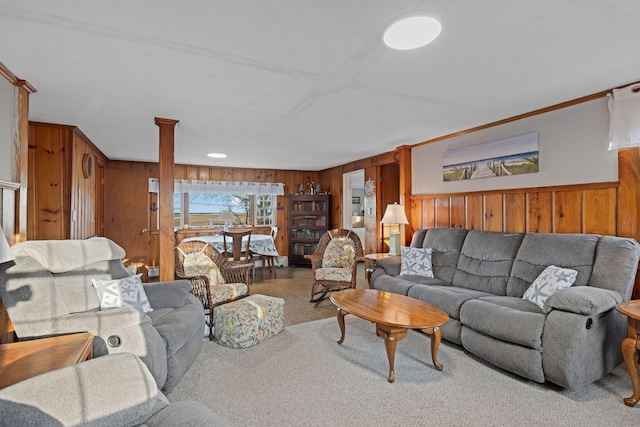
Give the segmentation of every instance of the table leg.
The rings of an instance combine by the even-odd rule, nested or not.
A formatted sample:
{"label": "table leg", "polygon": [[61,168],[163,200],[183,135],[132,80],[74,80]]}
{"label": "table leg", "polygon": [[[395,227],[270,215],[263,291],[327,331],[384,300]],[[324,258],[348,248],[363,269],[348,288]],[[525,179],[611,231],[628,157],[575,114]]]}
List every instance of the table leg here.
{"label": "table leg", "polygon": [[423,329],[423,333],[424,332],[430,335],[431,343],[431,351],[432,359],[433,363],[437,370],[442,371],[443,369],[443,365],[437,361],[437,354],[441,341],[441,331],[439,327],[431,328]]}
{"label": "table leg", "polygon": [[345,324],[344,317],[349,313],[339,308],[337,310],[337,319],[341,332],[341,337],[337,342],[338,344],[342,344],[344,340],[345,336]]}
{"label": "table leg", "polygon": [[640,376],[638,364],[638,342],[637,338],[628,338],[623,339],[621,347],[625,363],[631,379],[633,390],[633,394],[631,397],[623,399],[625,405],[632,407],[640,400]]}
{"label": "table leg", "polygon": [[403,328],[391,327],[390,326],[377,324],[377,329],[376,334],[384,339],[389,365],[388,383],[393,383],[395,380],[395,373],[394,369],[396,348],[397,342],[403,339],[407,334],[407,329]]}

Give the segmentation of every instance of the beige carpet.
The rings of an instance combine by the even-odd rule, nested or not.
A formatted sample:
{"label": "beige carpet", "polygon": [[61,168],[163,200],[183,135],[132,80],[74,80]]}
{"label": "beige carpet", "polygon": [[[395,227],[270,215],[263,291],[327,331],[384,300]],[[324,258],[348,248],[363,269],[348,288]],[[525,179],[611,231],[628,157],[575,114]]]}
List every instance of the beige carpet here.
{"label": "beige carpet", "polygon": [[621,401],[632,393],[628,375],[622,366],[603,379],[579,391],[567,391],[554,386],[534,383],[483,363],[456,346],[445,343],[440,347],[439,361],[445,365],[442,372],[435,370],[431,364],[428,338],[411,330],[406,338],[398,343],[395,368],[396,382],[390,385],[386,380],[388,365],[383,341],[375,335],[374,324],[348,315],[346,321],[346,338],[343,345],[338,345],[339,329],[336,320],[331,318],[287,327],[283,332],[251,348],[236,351],[206,341],[198,359],[169,398],[172,402],[190,399],[200,402],[228,420],[233,426],[512,426],[638,426],[640,422],[640,407],[628,408]]}
{"label": "beige carpet", "polygon": [[[443,342],[437,359],[446,366],[441,373],[431,365],[428,337],[413,331],[398,344],[395,364],[396,382],[390,385],[386,380],[388,365],[383,340],[376,336],[374,324],[348,315],[346,337],[342,346],[335,343],[340,334],[335,315],[335,307],[328,300],[317,305],[309,303],[311,269],[278,268],[278,279],[257,280],[251,291],[285,298],[285,331],[251,348],[238,350],[223,347],[207,340],[198,358],[169,398],[173,402],[184,400],[197,400],[237,426],[440,426],[464,425],[493,426],[639,426],[640,408],[628,408],[621,401],[632,394],[630,378],[622,365],[603,379],[579,391],[568,391],[552,385],[540,385],[493,367],[463,351],[460,347]],[[364,274],[360,270],[358,287],[367,287]],[[298,323],[312,319],[323,319],[305,323]]]}

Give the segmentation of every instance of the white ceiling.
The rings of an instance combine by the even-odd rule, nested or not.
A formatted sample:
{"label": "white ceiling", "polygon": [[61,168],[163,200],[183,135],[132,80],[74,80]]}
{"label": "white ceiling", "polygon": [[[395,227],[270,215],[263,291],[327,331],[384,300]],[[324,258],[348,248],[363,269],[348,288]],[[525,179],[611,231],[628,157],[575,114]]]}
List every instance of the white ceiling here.
{"label": "white ceiling", "polygon": [[[176,163],[276,169],[319,170],[413,144],[640,80],[640,56],[638,52],[640,4],[639,0],[541,0],[533,1],[493,0],[474,1],[362,0],[239,0],[235,1],[115,0],[0,0],[0,62],[39,90],[30,97],[30,120],[76,125],[111,159],[158,161],[158,130],[153,117],[181,120],[176,132]],[[383,28],[397,16],[415,10],[435,11],[443,21],[442,35],[432,44],[413,51],[392,51],[381,42]],[[228,153],[228,159],[211,160],[204,155],[212,151]]]}

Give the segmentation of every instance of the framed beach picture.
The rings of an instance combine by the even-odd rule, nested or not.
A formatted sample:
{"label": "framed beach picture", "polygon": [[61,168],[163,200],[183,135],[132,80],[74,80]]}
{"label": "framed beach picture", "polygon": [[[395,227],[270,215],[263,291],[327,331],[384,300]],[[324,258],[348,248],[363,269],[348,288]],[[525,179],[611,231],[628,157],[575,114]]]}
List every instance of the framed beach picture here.
{"label": "framed beach picture", "polygon": [[525,134],[466,147],[446,151],[443,155],[443,181],[453,181],[497,177],[538,172],[539,148],[539,136],[537,131]]}

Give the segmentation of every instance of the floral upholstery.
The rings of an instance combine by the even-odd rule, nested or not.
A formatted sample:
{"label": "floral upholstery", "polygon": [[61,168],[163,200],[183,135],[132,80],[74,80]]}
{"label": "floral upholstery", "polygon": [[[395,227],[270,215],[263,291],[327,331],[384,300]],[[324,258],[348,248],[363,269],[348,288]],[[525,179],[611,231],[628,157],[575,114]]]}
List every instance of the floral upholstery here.
{"label": "floral upholstery", "polygon": [[269,337],[275,335],[284,329],[283,315],[284,309],[284,299],[255,294],[240,300],[218,306],[214,310],[214,319],[215,331],[214,340],[218,343],[227,347],[236,348],[246,348],[257,344]]}
{"label": "floral upholstery", "polygon": [[248,286],[243,283],[233,283],[231,284],[222,283],[210,286],[211,296],[211,303],[215,304],[239,297],[248,293]]}
{"label": "floral upholstery", "polygon": [[322,280],[334,281],[347,282],[351,280],[352,272],[352,268],[343,268],[329,267],[327,268],[320,268],[316,269],[315,275],[315,279],[319,281]]}
{"label": "floral upholstery", "polygon": [[334,238],[328,243],[323,255],[322,264],[323,269],[333,267],[342,268],[353,265],[356,257],[353,241],[346,237],[340,237],[338,238]]}
{"label": "floral upholstery", "polygon": [[214,285],[226,282],[219,269],[212,259],[203,252],[199,252],[188,253],[184,256],[183,265],[184,273],[188,276],[204,276],[208,278],[210,284]]}

